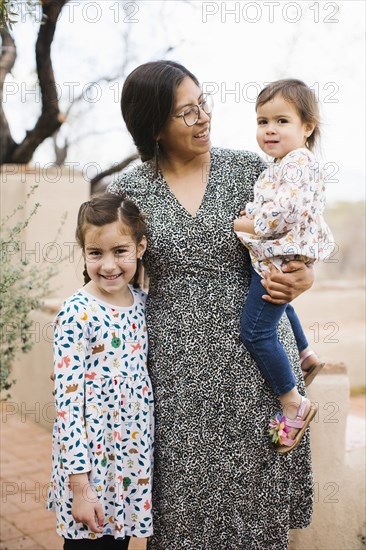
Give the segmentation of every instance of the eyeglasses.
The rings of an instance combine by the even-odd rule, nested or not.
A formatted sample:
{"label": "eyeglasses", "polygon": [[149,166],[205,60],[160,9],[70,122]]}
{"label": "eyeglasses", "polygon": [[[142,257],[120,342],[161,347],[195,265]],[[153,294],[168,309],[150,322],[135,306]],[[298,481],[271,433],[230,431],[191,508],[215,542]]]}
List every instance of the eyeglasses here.
{"label": "eyeglasses", "polygon": [[198,105],[193,105],[189,107],[183,112],[179,114],[175,115],[170,115],[174,118],[180,118],[182,117],[186,125],[190,127],[196,124],[199,119],[200,115],[200,109],[207,114],[211,114],[213,109],[213,100],[212,96],[207,94],[208,95],[204,95],[201,101]]}

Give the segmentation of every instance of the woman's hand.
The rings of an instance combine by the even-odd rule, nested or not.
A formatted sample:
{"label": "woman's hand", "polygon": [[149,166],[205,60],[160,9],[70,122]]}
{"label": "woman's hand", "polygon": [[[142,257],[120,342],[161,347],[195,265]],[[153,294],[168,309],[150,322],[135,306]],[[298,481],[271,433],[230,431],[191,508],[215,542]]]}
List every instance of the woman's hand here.
{"label": "woman's hand", "polygon": [[262,284],[269,294],[263,296],[263,300],[276,304],[282,304],[290,302],[312,286],[314,279],[314,273],[313,264],[306,264],[300,261],[292,261],[283,266],[282,274],[277,268],[271,265],[270,273],[266,272],[262,280]]}
{"label": "woman's hand", "polygon": [[95,533],[99,533],[103,532],[104,518],[103,510],[98,498],[88,480],[87,474],[78,474],[74,475],[70,475],[70,484],[73,492],[72,515],[75,521],[87,525],[90,530]]}

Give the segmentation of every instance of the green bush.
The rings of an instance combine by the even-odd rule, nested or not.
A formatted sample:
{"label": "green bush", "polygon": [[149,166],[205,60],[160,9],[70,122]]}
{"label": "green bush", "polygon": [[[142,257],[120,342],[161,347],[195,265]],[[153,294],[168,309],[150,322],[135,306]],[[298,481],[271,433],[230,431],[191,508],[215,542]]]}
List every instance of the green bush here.
{"label": "green bush", "polygon": [[31,312],[42,307],[44,298],[49,294],[49,287],[50,279],[56,274],[56,267],[48,265],[44,262],[33,266],[22,254],[22,234],[41,205],[37,202],[26,220],[11,226],[9,222],[19,210],[22,210],[37,186],[33,186],[30,191],[24,204],[19,206],[8,216],[2,220],[0,225],[1,231],[0,241],[1,249],[0,298],[0,334],[1,338],[0,351],[0,391],[8,390],[15,381],[10,379],[12,362],[18,352],[27,353],[33,346],[33,335],[31,329],[32,323]]}

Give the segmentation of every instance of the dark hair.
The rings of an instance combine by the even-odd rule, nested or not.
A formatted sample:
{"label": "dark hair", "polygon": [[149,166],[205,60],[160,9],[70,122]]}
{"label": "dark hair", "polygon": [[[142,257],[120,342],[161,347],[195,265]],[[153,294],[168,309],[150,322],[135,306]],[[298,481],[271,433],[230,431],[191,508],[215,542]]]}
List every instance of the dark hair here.
{"label": "dark hair", "polygon": [[176,89],[185,77],[190,77],[196,85],[200,85],[197,78],[183,66],[173,61],[161,60],[140,65],[129,74],[124,84],[121,99],[121,106],[123,118],[141,157],[142,161],[151,160],[155,155],[157,142],[156,137],[164,126],[172,112]]}
{"label": "dark hair", "polygon": [[273,99],[278,94],[282,95],[285,101],[293,103],[303,123],[315,124],[313,132],[308,138],[306,142],[307,147],[312,150],[319,141],[320,137],[320,119],[318,106],[315,94],[303,81],[296,79],[282,79],[271,83],[262,90],[258,96],[256,102],[256,110],[262,105]]}
{"label": "dark hair", "polygon": [[[144,217],[136,205],[122,196],[108,193],[103,194],[92,197],[90,201],[85,202],[80,206],[77,220],[76,239],[83,252],[85,248],[85,233],[88,226],[91,225],[99,227],[118,221],[128,229],[136,245],[140,243],[147,230]],[[140,261],[138,261],[135,275],[133,281],[133,286],[137,288],[139,276]],[[84,265],[84,285],[91,280]]]}

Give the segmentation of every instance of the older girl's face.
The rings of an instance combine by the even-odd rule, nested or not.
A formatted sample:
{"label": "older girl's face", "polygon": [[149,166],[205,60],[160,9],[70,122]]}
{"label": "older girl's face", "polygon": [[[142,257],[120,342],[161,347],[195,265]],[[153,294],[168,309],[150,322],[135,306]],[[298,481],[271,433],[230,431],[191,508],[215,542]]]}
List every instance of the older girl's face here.
{"label": "older girl's face", "polygon": [[[180,160],[189,160],[199,155],[207,153],[211,148],[210,136],[211,114],[207,114],[200,108],[198,121],[192,126],[188,127],[185,123],[182,117],[176,118],[170,117],[157,137],[164,156]],[[177,88],[172,114],[175,115],[182,113],[191,106],[200,104],[203,95],[201,90],[190,77],[186,77]]]}
{"label": "older girl's face", "polygon": [[121,222],[117,221],[100,227],[89,225],[85,232],[84,255],[86,268],[91,281],[85,286],[94,295],[108,302],[117,305],[128,305],[123,302],[131,297],[128,285],[135,274],[137,266],[137,258],[141,257],[146,247],[146,238],[144,237],[140,243],[136,244],[131,234],[127,232]]}

